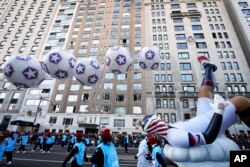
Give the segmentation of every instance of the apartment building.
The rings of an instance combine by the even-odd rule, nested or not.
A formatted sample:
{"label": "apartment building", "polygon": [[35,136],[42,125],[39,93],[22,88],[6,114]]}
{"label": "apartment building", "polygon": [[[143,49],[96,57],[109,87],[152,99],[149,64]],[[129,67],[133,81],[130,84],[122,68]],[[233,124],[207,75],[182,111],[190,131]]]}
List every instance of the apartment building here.
{"label": "apartment building", "polygon": [[[188,120],[196,115],[197,93],[201,83],[203,71],[196,58],[200,55],[204,55],[210,58],[218,67],[215,77],[217,82],[215,91],[227,99],[236,95],[241,95],[249,97],[249,85],[247,84],[250,78],[249,68],[240,42],[238,38],[231,19],[226,9],[224,2],[219,0],[205,0],[201,1],[195,0],[147,0],[145,2],[146,34],[150,34],[146,38],[146,45],[152,45],[158,47],[161,51],[163,59],[158,70],[152,72],[149,76],[147,85],[152,85],[155,100],[146,102],[153,102],[150,106],[155,106],[157,115],[169,123],[175,122],[181,120]],[[231,127],[231,131],[247,130],[245,126],[240,123],[235,126]]]}
{"label": "apartment building", "polygon": [[[102,81],[92,87],[81,85],[74,77],[66,80],[56,80],[49,76],[38,88],[23,89],[17,88],[5,80],[1,72],[0,77],[0,118],[1,126],[12,130],[25,128],[15,125],[9,125],[10,121],[21,120],[29,121],[36,125],[40,124],[39,131],[68,132],[83,131],[87,133],[100,131],[105,128],[110,128],[113,133],[120,133],[127,132],[131,134],[142,133],[141,128],[137,124],[145,115],[155,113],[167,123],[171,123],[190,119],[196,115],[197,93],[204,73],[197,60],[198,55],[208,56],[218,67],[216,74],[217,85],[215,91],[227,99],[236,95],[250,96],[248,83],[250,79],[249,67],[246,61],[245,52],[223,0],[90,0],[81,1],[77,0],[28,0],[22,1],[16,0],[0,1],[0,43],[1,65],[13,54],[30,54],[40,58],[53,49],[59,48],[69,51],[77,58],[91,57],[97,59],[100,63],[104,63],[103,57],[109,47],[120,45],[127,48],[130,52],[133,59],[133,67],[128,73],[116,75],[105,69]],[[137,60],[140,49],[145,46],[157,46],[161,52],[162,60],[158,69],[154,71],[140,69]],[[240,122],[235,126],[230,131],[250,131]]]}
{"label": "apartment building", "polygon": [[225,5],[231,19],[234,24],[233,25],[237,34],[238,37],[247,60],[249,67],[250,65],[250,47],[249,49],[250,41],[250,1],[248,0],[224,0]]}

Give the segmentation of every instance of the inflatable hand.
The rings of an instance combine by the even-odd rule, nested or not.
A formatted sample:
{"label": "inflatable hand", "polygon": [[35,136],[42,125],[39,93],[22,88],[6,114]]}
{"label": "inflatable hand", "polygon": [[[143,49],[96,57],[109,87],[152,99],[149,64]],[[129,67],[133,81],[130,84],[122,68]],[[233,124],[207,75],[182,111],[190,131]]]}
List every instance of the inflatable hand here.
{"label": "inflatable hand", "polygon": [[191,163],[210,162],[220,162],[229,161],[229,154],[231,150],[240,150],[239,146],[233,141],[229,139],[224,136],[220,136],[211,144],[205,145],[201,145],[193,147],[187,148],[181,148],[173,147],[169,145],[165,145],[164,150],[164,155],[169,159],[179,165],[178,163],[188,163],[193,162]]}
{"label": "inflatable hand", "polygon": [[214,103],[211,103],[209,104],[214,112],[218,113],[223,114],[223,113],[225,106],[225,99],[221,96],[219,94],[215,94],[214,97]]}

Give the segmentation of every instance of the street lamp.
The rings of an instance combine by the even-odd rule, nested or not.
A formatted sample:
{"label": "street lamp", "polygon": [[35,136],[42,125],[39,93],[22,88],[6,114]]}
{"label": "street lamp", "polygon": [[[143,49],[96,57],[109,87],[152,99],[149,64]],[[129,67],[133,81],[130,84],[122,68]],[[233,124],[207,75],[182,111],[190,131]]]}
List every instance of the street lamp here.
{"label": "street lamp", "polygon": [[42,111],[42,108],[40,107],[42,100],[45,100],[51,102],[49,99],[46,99],[41,96],[39,98],[39,103],[37,107],[36,114],[35,112],[35,117],[33,123],[33,125],[35,125],[38,113]]}

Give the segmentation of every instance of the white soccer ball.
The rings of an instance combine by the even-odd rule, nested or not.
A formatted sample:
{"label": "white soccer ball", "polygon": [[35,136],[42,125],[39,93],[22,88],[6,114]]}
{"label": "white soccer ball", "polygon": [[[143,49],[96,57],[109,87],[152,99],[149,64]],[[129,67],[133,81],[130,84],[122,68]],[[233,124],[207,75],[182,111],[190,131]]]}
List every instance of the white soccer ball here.
{"label": "white soccer ball", "polygon": [[65,79],[69,78],[73,76],[73,69],[75,65],[76,61],[76,60],[72,54],[71,53],[64,50],[59,49],[55,49],[50,52],[42,58],[42,61],[44,65],[44,67],[49,75],[56,79]]}
{"label": "white soccer ball", "polygon": [[89,86],[93,86],[94,85],[101,79],[102,75],[102,69],[100,64],[96,59],[92,58],[85,58],[81,59],[78,59],[75,66],[74,70],[73,70],[75,78],[83,85]]}
{"label": "white soccer ball", "polygon": [[107,67],[107,69],[111,71],[112,73],[116,74],[120,74],[125,73],[129,70],[132,65],[132,59],[129,52],[126,48],[119,46],[115,46],[110,48],[109,48],[104,57],[105,63]]}
{"label": "white soccer ball", "polygon": [[17,87],[22,88],[29,88],[38,86],[46,77],[46,73],[44,69],[42,68],[42,64],[35,58],[29,55],[14,55],[16,56],[11,56],[4,64],[3,71],[5,78],[10,82]]}
{"label": "white soccer ball", "polygon": [[160,53],[159,49],[155,47],[146,47],[142,48],[142,49],[139,54],[138,60],[139,64],[142,69],[148,69],[153,70],[158,68],[161,60]]}

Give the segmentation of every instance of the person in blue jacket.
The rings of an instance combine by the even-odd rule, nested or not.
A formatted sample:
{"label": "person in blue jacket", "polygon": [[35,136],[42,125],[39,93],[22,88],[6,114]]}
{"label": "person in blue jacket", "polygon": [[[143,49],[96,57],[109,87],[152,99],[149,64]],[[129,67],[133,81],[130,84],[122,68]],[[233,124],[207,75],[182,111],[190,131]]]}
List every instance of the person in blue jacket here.
{"label": "person in blue jacket", "polygon": [[83,135],[81,132],[79,132],[76,134],[76,138],[77,142],[74,145],[72,150],[69,155],[68,155],[64,161],[62,166],[65,167],[67,162],[71,160],[73,157],[73,160],[71,162],[71,167],[82,167],[82,166],[86,160],[87,163],[88,159],[86,155],[86,147],[82,139]]}
{"label": "person in blue jacket", "polygon": [[64,133],[61,137],[61,147],[64,147],[65,143],[66,143],[67,137]]}
{"label": "person in blue jacket", "polygon": [[40,149],[41,152],[42,150],[43,143],[44,141],[43,135],[44,134],[40,133],[38,139],[38,140],[33,150],[30,151],[35,151],[38,145],[39,145]]}
{"label": "person in blue jacket", "polygon": [[22,153],[26,153],[25,148],[25,147],[28,142],[28,137],[29,139],[27,131],[21,138],[21,144],[18,151],[16,152],[19,153],[22,149]]}
{"label": "person in blue jacket", "polygon": [[53,141],[53,139],[50,132],[48,132],[48,133],[45,140],[45,148],[44,148],[42,153],[46,153],[44,152],[50,153],[50,151]]}
{"label": "person in blue jacket", "polygon": [[5,153],[7,161],[7,164],[8,166],[12,164],[12,159],[13,153],[15,146],[14,148],[15,143],[14,136],[13,138],[13,133],[8,133],[7,136],[6,140],[5,138],[6,144]]}
{"label": "person in blue jacket", "polygon": [[76,142],[76,138],[73,132],[70,136],[68,146],[68,152],[70,152],[71,151],[73,147]]}
{"label": "person in blue jacket", "polygon": [[115,147],[113,143],[112,142],[112,138],[109,129],[105,129],[101,134],[102,139],[101,143],[97,146],[94,154],[92,155],[91,162],[92,163],[94,167],[119,167],[119,164],[117,152]]}
{"label": "person in blue jacket", "polygon": [[148,138],[148,142],[152,145],[153,149],[152,154],[152,159],[153,167],[166,167],[166,165],[163,158],[164,157],[162,148],[161,147],[159,143],[159,141],[157,137],[158,136],[153,135],[149,135]]}

